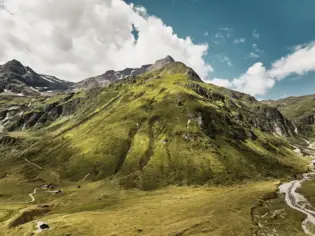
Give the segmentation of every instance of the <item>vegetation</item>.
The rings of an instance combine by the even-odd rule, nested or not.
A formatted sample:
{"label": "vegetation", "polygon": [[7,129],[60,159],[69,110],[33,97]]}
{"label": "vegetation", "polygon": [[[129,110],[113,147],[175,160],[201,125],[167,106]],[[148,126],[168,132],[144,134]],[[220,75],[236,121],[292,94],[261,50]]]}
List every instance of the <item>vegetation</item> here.
{"label": "vegetation", "polygon": [[[250,235],[261,231],[250,214],[252,207],[259,204],[258,200],[273,192],[279,180],[306,171],[307,160],[297,155],[288,140],[304,141],[294,133],[294,126],[276,109],[260,103],[250,96],[203,83],[192,70],[181,63],[174,62],[162,68],[112,83],[108,87],[57,95],[52,97],[17,98],[0,103],[0,108],[6,115],[12,106],[23,107],[23,113],[12,113],[11,130],[0,136],[0,234],[11,235],[31,235],[35,230],[35,222],[39,219],[48,222],[53,229],[40,233],[44,235],[111,235],[136,235],[141,233],[149,235]],[[279,235],[290,235],[291,221],[302,217],[286,209],[290,220],[282,222],[277,231]],[[46,183],[52,184],[55,189],[62,189],[62,193],[56,195],[39,188]],[[33,190],[37,188],[35,205],[29,202]],[[275,202],[274,207],[282,207],[283,202]],[[37,205],[48,204],[48,209]],[[267,209],[258,209],[258,215]],[[299,233],[297,229],[291,232]]]}
{"label": "vegetation", "polygon": [[[137,190],[120,190],[114,182],[99,181],[93,183],[83,184],[80,189],[73,187],[63,187],[64,194],[53,198],[48,196],[49,204],[52,208],[49,214],[45,216],[41,216],[41,220],[48,223],[52,229],[41,233],[43,235],[137,235],[141,234],[146,235],[252,235],[260,228],[253,223],[251,216],[252,207],[259,204],[259,199],[264,199],[267,194],[274,191],[276,182],[271,181],[250,183],[225,187],[170,187],[151,192],[145,192]],[[1,232],[6,235],[30,235],[37,230],[34,221],[25,223],[13,228],[8,227],[12,220],[5,222]],[[291,225],[286,220],[274,224],[279,235],[303,235],[297,224]],[[298,220],[302,218],[289,211],[289,219]]]}

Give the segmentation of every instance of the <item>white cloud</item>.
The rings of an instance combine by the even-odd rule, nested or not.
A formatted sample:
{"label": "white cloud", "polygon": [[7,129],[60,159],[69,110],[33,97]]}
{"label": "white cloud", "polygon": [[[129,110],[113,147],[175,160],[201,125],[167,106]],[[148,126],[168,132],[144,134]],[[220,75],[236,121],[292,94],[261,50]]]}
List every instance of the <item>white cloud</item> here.
{"label": "white cloud", "polygon": [[220,39],[224,39],[225,38],[223,34],[220,32],[219,32],[215,34],[215,38]]}
{"label": "white cloud", "polygon": [[214,37],[216,39],[212,39],[213,43],[216,44],[220,44],[221,41],[225,42],[226,40],[226,38],[231,38],[233,29],[225,27],[226,28],[220,28],[217,33],[216,33]]}
{"label": "white cloud", "polygon": [[204,36],[208,36],[209,34],[209,32],[207,30],[204,34]]}
{"label": "white cloud", "polygon": [[[161,19],[148,15],[145,8],[140,6],[129,5],[120,0],[46,0],[30,0],[26,1],[16,0],[9,0],[6,6],[7,11],[0,9],[0,64],[14,58],[42,73],[50,74],[73,81],[100,74],[109,69],[122,69],[126,67],[137,67],[145,64],[152,63],[156,60],[169,55],[195,69],[202,78],[206,78],[212,67],[203,59],[208,49],[208,44],[196,44],[188,37],[184,39],[177,36],[171,27],[165,25]],[[138,32],[138,40],[136,41],[132,33],[132,24]]]}
{"label": "white cloud", "polygon": [[236,44],[245,43],[246,41],[246,39],[244,38],[240,38],[238,39],[234,39],[233,43],[234,42]]}
{"label": "white cloud", "polygon": [[225,56],[223,56],[220,60],[221,63],[225,63],[229,66],[232,66],[232,63],[229,57]]}
{"label": "white cloud", "polygon": [[232,28],[225,27],[221,27],[223,28],[220,28],[220,30],[230,32],[234,31],[233,30]]}
{"label": "white cloud", "polygon": [[315,69],[315,42],[313,42],[306,45],[305,44],[298,47],[296,47],[296,49],[293,53],[288,55],[285,57],[283,57],[275,62],[274,62],[270,71],[270,75],[275,78],[279,80],[284,78],[292,74],[295,74],[302,75],[310,71],[314,71]]}
{"label": "white cloud", "polygon": [[210,81],[211,83],[218,84],[225,87],[247,93],[255,96],[260,95],[264,95],[267,91],[273,87],[278,80],[281,80],[293,74],[302,75],[307,73],[311,71],[315,71],[315,42],[311,42],[311,43],[298,46],[294,52],[274,62],[269,70],[266,69],[261,62],[256,63],[248,69],[246,73],[237,78],[230,80],[224,79],[220,79],[216,78]]}
{"label": "white cloud", "polygon": [[215,78],[212,80],[211,79],[211,83],[218,86],[225,87],[230,87],[230,81],[225,79]]}
{"label": "white cloud", "polygon": [[258,58],[261,56],[257,54],[258,53],[250,52],[245,58],[245,59],[248,58]]}
{"label": "white cloud", "polygon": [[221,86],[236,90],[253,95],[262,95],[266,93],[268,89],[272,88],[274,85],[275,81],[271,78],[270,79],[268,73],[262,63],[258,62],[260,63],[256,63],[251,67],[247,70],[247,72],[242,75],[238,78],[232,79],[234,80],[220,79],[216,78],[210,81],[212,83]]}
{"label": "white cloud", "polygon": [[256,30],[253,30],[252,36],[257,39],[261,36],[260,35]]}

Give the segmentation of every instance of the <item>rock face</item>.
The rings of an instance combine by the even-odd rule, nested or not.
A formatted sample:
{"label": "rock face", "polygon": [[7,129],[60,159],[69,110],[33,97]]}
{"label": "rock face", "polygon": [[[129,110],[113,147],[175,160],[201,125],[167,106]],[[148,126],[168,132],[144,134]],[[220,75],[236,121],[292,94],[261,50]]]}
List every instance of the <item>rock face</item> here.
{"label": "rock face", "polygon": [[284,116],[293,122],[296,128],[296,132],[300,134],[309,138],[315,137],[315,95],[306,95],[308,96],[294,97],[290,97],[278,100],[272,101],[273,100],[263,101],[263,102],[278,109]]}
{"label": "rock face", "polygon": [[38,129],[48,125],[55,121],[62,116],[68,116],[74,113],[79,107],[81,102],[81,98],[74,98],[74,93],[68,93],[61,99],[57,100],[53,102],[50,102],[49,98],[44,98],[38,101],[41,105],[34,104],[33,106],[31,101],[29,104],[26,103],[11,107],[1,108],[0,113],[0,126],[3,131],[8,131],[23,130],[31,128],[36,128]]}
{"label": "rock face", "polygon": [[8,95],[26,96],[30,95],[38,95],[42,92],[53,91],[64,91],[71,88],[72,83],[60,80],[55,77],[47,75],[38,74],[30,68],[26,67],[16,60],[12,60],[1,66],[0,67],[0,93],[4,93]]}

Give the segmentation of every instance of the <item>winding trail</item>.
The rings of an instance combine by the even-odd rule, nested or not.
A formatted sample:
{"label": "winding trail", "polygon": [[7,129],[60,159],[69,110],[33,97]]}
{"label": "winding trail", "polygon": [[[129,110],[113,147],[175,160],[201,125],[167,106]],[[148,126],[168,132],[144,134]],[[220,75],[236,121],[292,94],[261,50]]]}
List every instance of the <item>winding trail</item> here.
{"label": "winding trail", "polygon": [[44,168],[30,161],[26,158],[23,158],[26,162],[38,168],[38,169],[42,169]]}
{"label": "winding trail", "polygon": [[31,197],[31,201],[28,202],[30,203],[35,202],[36,198],[35,200],[34,194],[38,193],[37,192],[37,188],[35,188],[33,192],[28,195]]}

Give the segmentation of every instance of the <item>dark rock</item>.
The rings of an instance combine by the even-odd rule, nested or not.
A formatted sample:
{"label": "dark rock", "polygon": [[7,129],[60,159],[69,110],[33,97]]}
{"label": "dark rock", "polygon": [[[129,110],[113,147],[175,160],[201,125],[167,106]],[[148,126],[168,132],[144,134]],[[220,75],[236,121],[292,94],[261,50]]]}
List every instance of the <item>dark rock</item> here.
{"label": "dark rock", "polygon": [[7,62],[3,67],[2,71],[5,73],[15,73],[21,75],[25,74],[27,72],[25,67],[18,61],[17,60],[14,60]]}
{"label": "dark rock", "polygon": [[48,224],[44,223],[40,225],[39,224],[39,228],[42,230],[49,229],[50,228]]}
{"label": "dark rock", "polygon": [[47,204],[41,204],[43,205],[38,205],[39,208],[49,208],[51,206]]}
{"label": "dark rock", "polygon": [[203,87],[198,84],[190,84],[185,86],[193,90],[198,94],[208,99],[210,99],[216,101],[220,101],[224,102],[225,100],[225,96],[219,93],[212,91],[209,90]]}
{"label": "dark rock", "polygon": [[199,76],[193,69],[189,68],[188,72],[187,72],[189,79],[194,81],[201,82],[202,82],[201,78]]}

